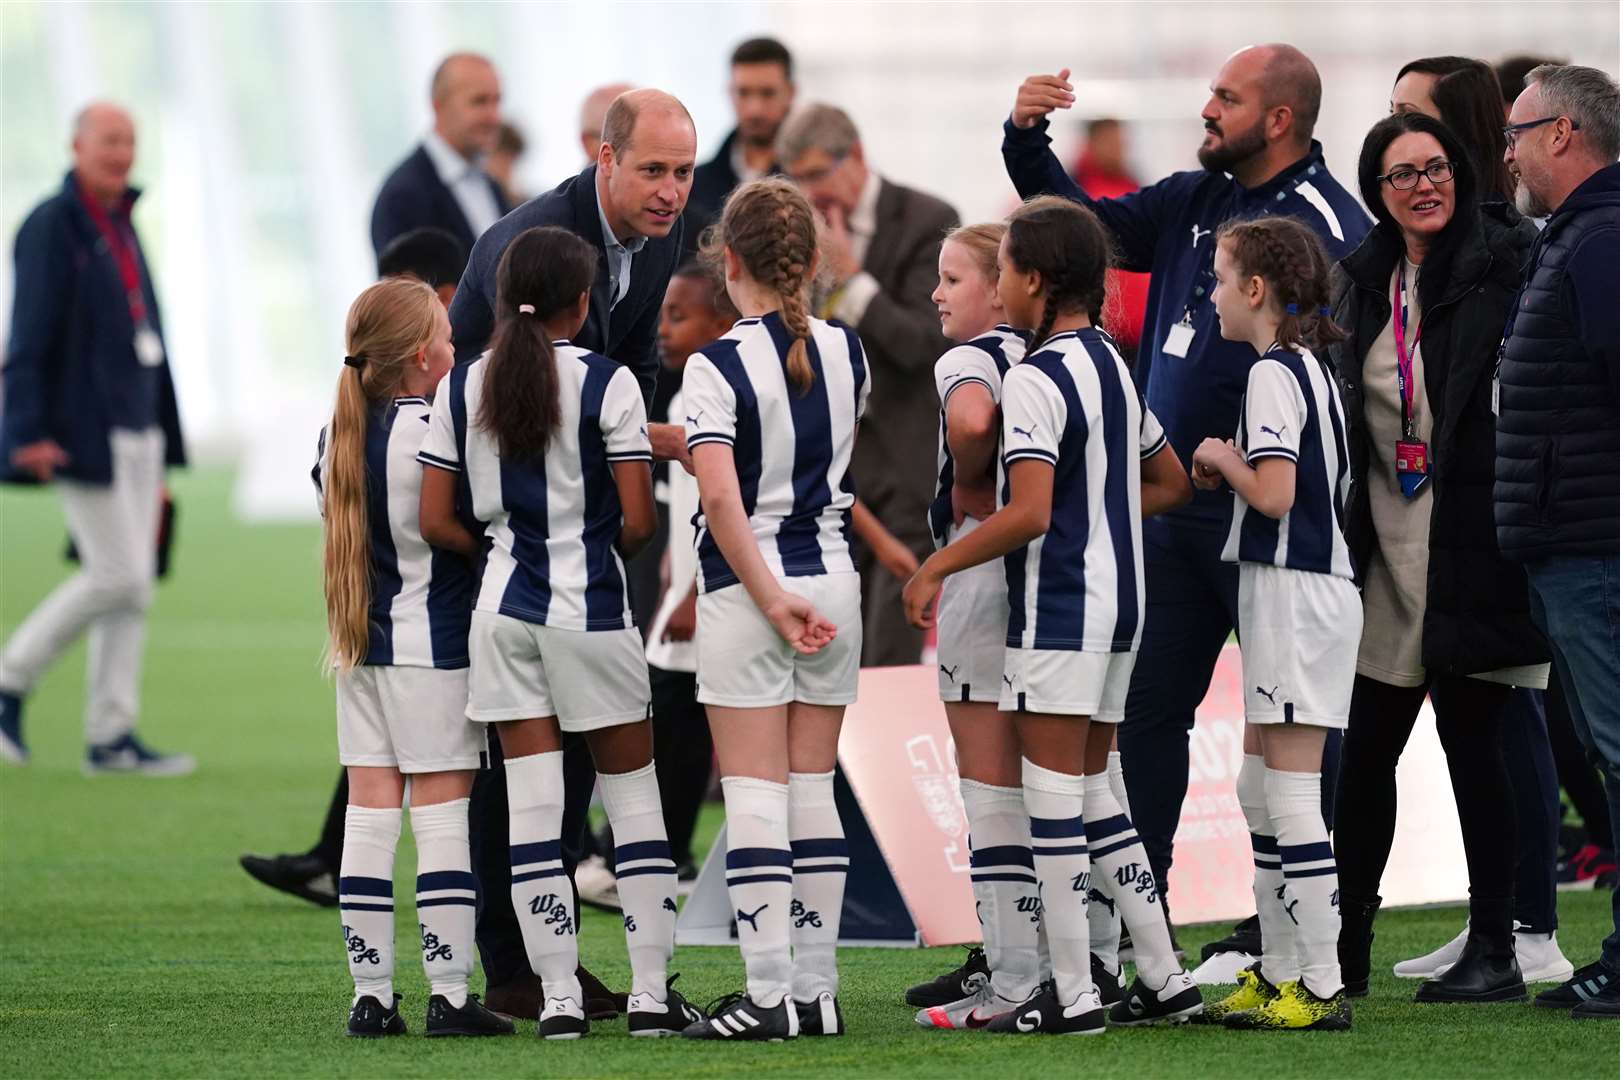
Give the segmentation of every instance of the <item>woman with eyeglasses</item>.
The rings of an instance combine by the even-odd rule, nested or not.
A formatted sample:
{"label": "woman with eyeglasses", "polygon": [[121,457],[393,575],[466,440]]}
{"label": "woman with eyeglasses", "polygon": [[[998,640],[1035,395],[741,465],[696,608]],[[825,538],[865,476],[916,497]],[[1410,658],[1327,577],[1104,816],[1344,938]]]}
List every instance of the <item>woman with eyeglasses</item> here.
{"label": "woman with eyeglasses", "polygon": [[1426,695],[1432,699],[1461,825],[1470,879],[1470,929],[1455,963],[1420,986],[1417,1001],[1478,1002],[1524,998],[1513,934],[1516,821],[1502,747],[1502,708],[1512,685],[1548,659],[1546,644],[1531,623],[1523,569],[1503,560],[1497,548],[1492,513],[1495,429],[1492,411],[1493,360],[1535,232],[1505,203],[1480,204],[1477,173],[1462,142],[1437,119],[1403,110],[1374,125],[1363,144],[1358,171],[1361,195],[1378,222],[1361,245],[1342,261],[1332,317],[1350,336],[1329,351],[1343,384],[1354,482],[1344,525],[1363,591],[1365,621],[1342,760],[1335,843],[1340,875],[1341,963],[1348,993],[1366,994],[1379,886],[1395,832],[1397,763]]}

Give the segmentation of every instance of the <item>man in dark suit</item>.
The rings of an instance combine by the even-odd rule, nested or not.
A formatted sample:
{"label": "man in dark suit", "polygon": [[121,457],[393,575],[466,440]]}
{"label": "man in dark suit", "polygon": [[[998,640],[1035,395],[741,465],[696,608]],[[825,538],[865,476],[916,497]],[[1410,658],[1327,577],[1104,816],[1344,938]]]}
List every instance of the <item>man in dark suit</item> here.
{"label": "man in dark suit", "polygon": [[[942,200],[883,179],[868,167],[858,132],[848,114],[833,106],[816,103],[787,119],[778,138],[778,161],[827,219],[820,252],[835,286],[819,312],[856,328],[873,371],[873,390],[851,465],[861,499],[883,524],[919,559],[930,551],[925,512],[935,484],[933,453],[918,449],[935,445],[939,406],[932,388],[932,365],[951,343],[944,337],[931,296],[938,282],[937,261],[944,234],[959,222],[957,213]],[[899,597],[903,580],[864,543],[858,560],[863,586],[864,665],[875,666],[918,663],[922,636],[907,623]]]}
{"label": "man in dark suit", "polygon": [[729,92],[737,122],[736,127],[725,137],[714,157],[696,168],[687,215],[686,245],[694,251],[703,228],[717,219],[727,197],[739,184],[779,171],[774,142],[791,108],[795,94],[791,54],[781,42],[764,36],[740,43],[732,54]]}
{"label": "man in dark suit", "polygon": [[[566,228],[590,242],[601,254],[586,323],[572,341],[629,367],[640,381],[644,398],[650,400],[659,368],[656,333],[662,299],[682,253],[682,213],[688,200],[696,158],[696,127],[680,101],[658,90],[638,89],[619,96],[608,110],[596,160],[576,176],[512,211],[477,242],[449,311],[459,363],[471,360],[484,350],[493,331],[496,270],[508,244],[527,229],[546,225]],[[492,767],[479,773],[470,809],[474,867],[482,894],[477,935],[488,984],[486,1003],[497,1011],[527,1015],[538,1009],[539,995],[509,900],[508,811],[505,771],[499,760],[499,741],[491,739]],[[576,863],[596,773],[582,739],[565,736],[563,861],[571,876]],[[687,460],[683,430],[673,424],[648,424],[655,456]],[[598,998],[587,982],[587,996]]]}
{"label": "man in dark suit", "polygon": [[501,86],[495,69],[487,59],[472,53],[456,53],[445,59],[436,70],[430,86],[435,123],[419,145],[385,180],[374,205],[370,228],[374,252],[379,258],[393,239],[420,226],[446,229],[469,251],[481,234],[510,209],[501,186],[480,167],[480,158],[494,150],[500,131]]}

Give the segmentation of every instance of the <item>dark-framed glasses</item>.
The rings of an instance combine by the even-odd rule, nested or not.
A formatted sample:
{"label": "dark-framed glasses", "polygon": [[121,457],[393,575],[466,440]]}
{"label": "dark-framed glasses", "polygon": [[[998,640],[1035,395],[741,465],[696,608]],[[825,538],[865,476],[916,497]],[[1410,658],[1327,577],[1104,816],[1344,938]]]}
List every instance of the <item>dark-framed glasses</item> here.
{"label": "dark-framed glasses", "polygon": [[[1511,149],[1515,147],[1517,138],[1521,133],[1549,123],[1555,122],[1562,117],[1554,115],[1505,126],[1502,130],[1506,141],[1507,147]],[[1570,119],[1571,131],[1580,130],[1580,125],[1578,121]]]}
{"label": "dark-framed glasses", "polygon": [[1407,167],[1398,168],[1389,173],[1377,177],[1378,181],[1387,183],[1396,190],[1410,190],[1416,187],[1420,177],[1427,177],[1431,183],[1437,185],[1449,182],[1454,178],[1454,165],[1448,161],[1437,161],[1420,170]]}

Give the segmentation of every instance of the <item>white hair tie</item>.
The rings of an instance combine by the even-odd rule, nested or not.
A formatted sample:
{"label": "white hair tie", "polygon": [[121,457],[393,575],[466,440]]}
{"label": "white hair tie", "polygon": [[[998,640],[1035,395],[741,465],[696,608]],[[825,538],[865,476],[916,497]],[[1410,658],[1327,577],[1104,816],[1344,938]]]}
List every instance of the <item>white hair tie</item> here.
{"label": "white hair tie", "polygon": [[536,310],[534,305],[525,303],[526,304],[520,304],[517,309],[519,314],[530,315],[534,315]]}

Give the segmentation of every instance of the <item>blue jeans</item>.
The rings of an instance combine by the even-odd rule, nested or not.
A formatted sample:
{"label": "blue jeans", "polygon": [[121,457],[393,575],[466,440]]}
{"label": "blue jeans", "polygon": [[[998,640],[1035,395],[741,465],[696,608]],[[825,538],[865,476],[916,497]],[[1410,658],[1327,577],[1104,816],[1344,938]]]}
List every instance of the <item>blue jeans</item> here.
{"label": "blue jeans", "polygon": [[[1559,556],[1527,565],[1533,617],[1552,643],[1555,668],[1565,690],[1573,726],[1604,776],[1616,845],[1620,847],[1620,553],[1603,556]],[[1603,966],[1620,976],[1620,889],[1614,893],[1615,932],[1603,941]]]}

